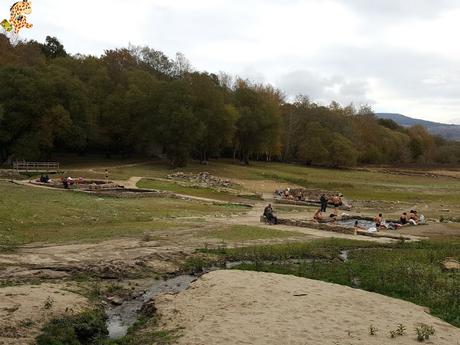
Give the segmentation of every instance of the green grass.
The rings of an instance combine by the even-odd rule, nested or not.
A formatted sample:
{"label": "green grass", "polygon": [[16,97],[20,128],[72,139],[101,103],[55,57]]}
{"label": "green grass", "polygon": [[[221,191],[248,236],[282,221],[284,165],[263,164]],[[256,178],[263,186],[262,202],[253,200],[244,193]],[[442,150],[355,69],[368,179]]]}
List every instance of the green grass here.
{"label": "green grass", "polygon": [[343,249],[387,247],[387,244],[382,244],[365,241],[359,241],[344,239],[330,238],[330,239],[305,242],[286,243],[282,244],[258,245],[245,247],[231,248],[205,249],[199,251],[204,253],[217,254],[225,257],[226,260],[233,261],[247,260],[250,261],[276,261],[294,259],[308,259],[312,258],[325,259],[332,259],[337,257]]}
{"label": "green grass", "polygon": [[177,335],[174,335],[170,332],[158,330],[158,323],[155,318],[141,317],[139,321],[128,330],[128,334],[123,338],[116,340],[109,340],[106,326],[104,313],[99,310],[91,310],[72,316],[65,316],[57,319],[53,319],[44,326],[41,333],[36,340],[36,345],[140,345],[151,344],[166,345],[177,339]]}
{"label": "green grass", "polygon": [[101,311],[95,310],[97,311],[87,311],[75,316],[66,316],[62,318],[52,320],[43,327],[42,334],[37,337],[36,341],[37,345],[95,345],[98,343],[98,339],[103,339],[107,337],[108,333],[105,323],[104,316]]}
{"label": "green grass", "polygon": [[301,236],[301,234],[294,232],[277,230],[272,228],[265,228],[254,226],[236,225],[232,225],[234,226],[224,228],[220,230],[215,230],[204,233],[206,237],[215,238],[225,241],[247,241],[251,240],[274,239],[279,239],[292,237]]}
{"label": "green grass", "polygon": [[[272,180],[291,183],[310,188],[320,188],[332,190],[339,190],[344,193],[347,198],[359,200],[374,200],[412,202],[436,202],[455,205],[460,204],[460,184],[457,180],[446,177],[435,178],[424,176],[409,176],[357,170],[342,170],[306,167],[292,164],[252,162],[250,166],[243,166],[230,160],[213,161],[205,166],[192,162],[187,167],[175,170],[194,173],[205,171],[221,177],[260,181],[265,180]],[[132,167],[116,167],[117,165],[128,164],[133,162],[115,161],[83,161],[82,166],[91,167],[90,162],[94,163],[92,174],[99,174],[103,176],[105,167],[109,167],[110,178],[117,179],[126,179],[132,176],[140,176],[149,178],[163,178],[175,171],[170,169],[166,163],[158,161]],[[69,167],[76,168],[77,164],[73,163]]]}
{"label": "green grass", "polygon": [[[449,256],[460,260],[460,241],[429,241],[414,243],[405,243],[380,245],[373,243],[337,240],[327,240],[303,244],[277,245],[258,247],[230,249],[221,248],[213,251],[205,251],[221,255],[227,260],[252,260],[254,264],[243,264],[238,268],[242,269],[287,274],[345,285],[405,300],[430,308],[433,314],[456,326],[460,326],[460,272],[444,272],[441,268],[441,262]],[[339,252],[344,249],[350,250],[349,261],[345,262],[336,259]],[[292,264],[287,260],[295,258],[313,258],[326,260],[316,260],[299,264]]]}
{"label": "green grass", "polygon": [[[272,180],[291,183],[310,188],[322,188],[332,190],[339,190],[344,193],[347,198],[359,200],[375,200],[413,202],[425,201],[430,202],[438,202],[456,204],[460,204],[460,185],[457,180],[446,177],[435,178],[423,176],[409,176],[357,170],[342,170],[306,167],[292,164],[254,162],[248,167],[239,165],[229,161],[218,161],[205,166],[192,163],[187,167],[179,170],[186,172],[194,172],[207,171],[213,174],[224,177],[252,180]],[[115,169],[113,173],[122,175],[127,178],[131,176],[164,177],[171,172],[166,165],[158,162],[146,165],[130,168]]]}
{"label": "green grass", "polygon": [[226,191],[218,191],[214,189],[210,188],[199,187],[183,186],[178,183],[158,180],[143,179],[136,185],[140,188],[154,189],[158,190],[169,191],[174,193],[194,196],[199,197],[219,200],[224,201],[238,201],[237,196],[230,193]]}
{"label": "green grass", "polygon": [[156,198],[123,199],[107,197],[101,198],[85,194],[68,191],[56,191],[15,185],[7,182],[0,181],[0,194],[6,196],[0,199],[0,245],[4,244],[9,245],[36,242],[60,242],[72,240],[91,240],[139,234],[148,231],[185,226],[176,218],[181,217],[197,217],[209,215],[225,215],[245,211],[244,207],[212,205],[167,198]]}

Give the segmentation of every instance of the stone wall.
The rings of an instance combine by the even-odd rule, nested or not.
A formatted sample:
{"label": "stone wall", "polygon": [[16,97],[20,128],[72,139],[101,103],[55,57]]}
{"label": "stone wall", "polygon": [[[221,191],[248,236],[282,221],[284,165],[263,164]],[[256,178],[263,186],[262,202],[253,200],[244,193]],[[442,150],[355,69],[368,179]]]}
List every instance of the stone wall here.
{"label": "stone wall", "polygon": [[316,223],[307,221],[288,219],[278,219],[278,224],[283,225],[302,227],[321,230],[334,232],[346,234],[354,234],[354,228],[345,227],[333,224],[321,223]]}

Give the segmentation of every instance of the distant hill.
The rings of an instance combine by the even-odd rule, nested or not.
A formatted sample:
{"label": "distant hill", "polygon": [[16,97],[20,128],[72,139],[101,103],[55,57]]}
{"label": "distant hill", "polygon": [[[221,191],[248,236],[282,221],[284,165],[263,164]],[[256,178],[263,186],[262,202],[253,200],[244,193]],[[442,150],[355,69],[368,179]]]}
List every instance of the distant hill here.
{"label": "distant hill", "polygon": [[415,125],[421,125],[425,127],[430,133],[435,135],[439,135],[449,140],[453,140],[460,141],[460,125],[455,125],[439,123],[435,122],[412,118],[401,114],[391,113],[376,113],[377,117],[385,119],[390,119],[403,126],[407,127]]}

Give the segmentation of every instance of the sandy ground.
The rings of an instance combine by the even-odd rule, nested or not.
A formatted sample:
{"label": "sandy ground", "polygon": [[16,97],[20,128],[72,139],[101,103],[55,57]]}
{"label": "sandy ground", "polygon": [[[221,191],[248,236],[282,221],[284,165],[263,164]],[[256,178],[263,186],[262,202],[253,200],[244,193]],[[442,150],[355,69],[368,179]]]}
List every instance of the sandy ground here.
{"label": "sandy ground", "polygon": [[[80,312],[89,305],[88,301],[80,295],[68,291],[70,286],[59,284],[43,284],[35,286],[28,285],[9,287],[0,289],[0,345],[29,345],[40,332],[41,327],[48,321],[52,319],[65,314],[69,315]],[[45,307],[47,301],[49,301],[48,305]]]}
{"label": "sandy ground", "polygon": [[[182,336],[176,343],[186,345],[235,345],[239,344],[266,345],[378,345],[388,344],[407,345],[417,343],[414,330],[419,323],[424,323],[434,326],[436,333],[427,343],[439,345],[460,345],[460,330],[426,313],[422,307],[406,302],[375,294],[338,285],[289,276],[266,273],[235,271],[217,271],[203,276],[184,292],[177,295],[165,295],[157,298],[156,305],[161,316],[162,326],[168,329],[183,327]],[[388,331],[396,329],[399,323],[406,325],[408,334],[391,340]],[[379,330],[376,336],[369,336],[369,325],[374,325]]]}
{"label": "sandy ground", "polygon": [[157,241],[145,242],[140,239],[126,238],[89,244],[50,245],[39,247],[22,247],[16,253],[6,254],[0,254],[0,279],[15,279],[28,278],[57,279],[64,278],[73,273],[83,272],[90,273],[105,278],[121,277],[138,273],[149,268],[156,272],[163,273],[171,273],[176,271],[182,262],[194,249],[183,246],[178,246],[172,243],[164,244]]}

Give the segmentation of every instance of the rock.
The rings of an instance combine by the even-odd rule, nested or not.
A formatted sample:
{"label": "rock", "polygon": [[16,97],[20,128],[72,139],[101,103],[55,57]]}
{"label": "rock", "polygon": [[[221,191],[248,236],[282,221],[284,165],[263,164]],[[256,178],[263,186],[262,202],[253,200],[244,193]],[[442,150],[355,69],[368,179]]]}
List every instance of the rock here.
{"label": "rock", "polygon": [[171,174],[167,176],[168,179],[175,180],[185,181],[192,184],[190,186],[201,187],[211,187],[218,188],[216,187],[229,188],[232,186],[231,182],[227,179],[222,179],[211,174],[207,172],[203,172],[196,174],[191,173],[187,174],[182,172],[176,172],[178,173]]}
{"label": "rock", "polygon": [[442,263],[442,269],[448,271],[459,271],[460,269],[460,262],[452,258],[446,258]]}
{"label": "rock", "polygon": [[148,317],[152,317],[156,314],[157,310],[156,306],[155,305],[155,301],[153,300],[147,301],[149,302],[144,303],[141,309],[141,314]]}
{"label": "rock", "polygon": [[123,300],[118,296],[110,296],[112,297],[108,297],[107,300],[112,304],[118,306],[123,304]]}

